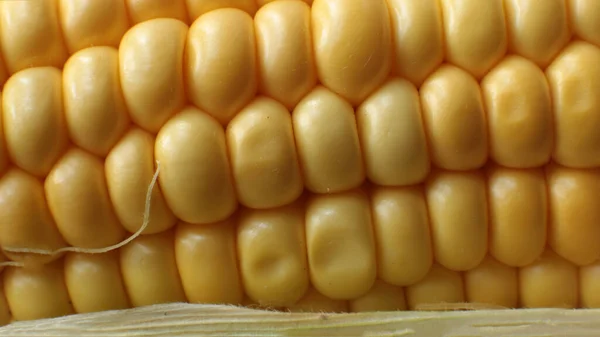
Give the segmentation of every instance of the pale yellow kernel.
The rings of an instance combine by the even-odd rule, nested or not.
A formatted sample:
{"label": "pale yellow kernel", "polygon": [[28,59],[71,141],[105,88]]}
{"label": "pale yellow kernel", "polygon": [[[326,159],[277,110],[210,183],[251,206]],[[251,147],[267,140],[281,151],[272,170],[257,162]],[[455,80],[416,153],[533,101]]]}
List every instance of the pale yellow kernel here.
{"label": "pale yellow kernel", "polygon": [[68,130],[71,138],[78,146],[99,156],[105,157],[110,150],[124,133],[130,122],[122,94],[119,76],[118,50],[111,47],[91,47],[80,51],[71,56],[65,65],[63,73],[63,90],[64,108]]}
{"label": "pale yellow kernel", "polygon": [[498,166],[491,166],[487,172],[488,178],[487,183],[490,226],[490,254],[501,263],[511,266],[518,267],[527,265],[535,261],[542,253],[546,245],[547,235],[547,226],[549,218],[548,199],[544,172],[542,168],[522,170],[505,168]]}
{"label": "pale yellow kernel", "polygon": [[451,270],[462,271],[470,270],[480,264],[488,251],[488,208],[486,192],[486,183],[484,175],[478,171],[463,172],[437,171],[432,173],[428,179],[425,189],[427,203],[429,208],[429,212],[435,260],[441,265]]}
{"label": "pale yellow kernel", "polygon": [[[146,204],[146,198],[148,187],[152,180],[155,170],[154,152],[155,138],[147,132],[138,128],[132,128],[112,149],[105,161],[106,178],[108,191],[116,214],[124,228],[128,231],[133,233],[139,230],[142,225]],[[150,204],[149,222],[143,233],[152,234],[164,231],[174,226],[176,222],[176,218],[167,205],[161,189],[154,188],[151,195]]]}
{"label": "pale yellow kernel", "polygon": [[359,138],[353,109],[351,105],[339,96],[322,86],[318,86],[306,96],[302,100],[296,107],[292,114],[295,139],[306,188],[314,193],[331,193],[345,191],[360,186],[365,178],[365,170],[363,164]]}
{"label": "pale yellow kernel", "polygon": [[61,259],[51,263],[38,266],[34,268],[8,267],[3,273],[4,279],[4,290],[6,298],[14,320],[18,321],[33,320],[58,317],[76,313],[71,304],[64,278],[63,271],[63,260]]}
{"label": "pale yellow kernel", "polygon": [[118,243],[123,239],[125,232],[114,212],[109,197],[106,184],[103,164],[100,159],[78,148],[71,148],[54,167],[45,180],[45,188],[47,203],[52,214],[62,235],[69,244],[76,247],[89,248],[97,248],[104,247]]}
{"label": "pale yellow kernel", "polygon": [[546,250],[542,256],[533,263],[520,269],[519,274],[519,283],[520,303],[523,308],[566,308],[570,309],[578,307],[579,284],[578,270],[576,266],[560,257],[551,250]]}
{"label": "pale yellow kernel", "polygon": [[554,116],[554,124],[556,139],[552,158],[558,163],[569,167],[586,168],[596,167],[600,165],[600,135],[598,131],[600,127],[600,48],[591,44],[580,41],[575,41],[563,50],[546,70],[546,75],[550,84]]}
{"label": "pale yellow kernel", "polygon": [[311,8],[306,3],[295,0],[284,0],[270,3],[259,9],[254,19],[258,65],[259,88],[260,92],[281,102],[289,109],[293,109],[296,104],[316,85],[317,77],[313,52],[311,25]]}
{"label": "pale yellow kernel", "polygon": [[438,264],[433,264],[428,274],[416,284],[408,286],[405,291],[408,307],[411,310],[417,310],[429,307],[442,307],[446,304],[453,304],[465,302],[465,294],[461,273],[449,270]]}
{"label": "pale yellow kernel", "polygon": [[546,167],[546,174],[549,202],[548,243],[557,254],[574,264],[582,266],[593,262],[600,258],[600,208],[597,201],[600,200],[600,169],[571,169],[552,164]]}
{"label": "pale yellow kernel", "polygon": [[502,166],[520,168],[529,168],[542,166],[550,160],[553,148],[553,132],[552,105],[549,86],[544,74],[536,64],[522,57],[513,55],[507,57],[486,75],[481,84],[481,88],[487,115],[489,128],[490,158]]}
{"label": "pale yellow kernel", "polygon": [[256,210],[246,209],[241,212],[238,225],[237,244],[240,271],[246,294],[260,305],[278,307],[292,305],[302,298],[309,286],[309,278],[306,248],[306,240],[304,228],[304,210],[301,203],[295,203],[287,206],[265,210]]}
{"label": "pale yellow kernel", "polygon": [[569,21],[574,34],[580,38],[596,45],[600,47],[600,2],[593,0],[567,0],[568,7]]}
{"label": "pale yellow kernel", "polygon": [[427,76],[439,66],[444,59],[444,34],[441,10],[438,0],[387,0],[390,13],[394,53],[393,70],[395,74],[407,79],[417,86],[421,85]]}
{"label": "pale yellow kernel", "polygon": [[190,22],[193,22],[203,15],[215,10],[224,9],[237,9],[245,12],[253,17],[257,10],[257,5],[255,0],[185,0],[189,15]]}
{"label": "pale yellow kernel", "polygon": [[388,81],[363,102],[356,111],[356,120],[362,152],[364,158],[367,176],[370,181],[378,185],[389,186],[395,186],[410,185],[422,182],[430,171],[430,162],[422,116],[419,94],[415,86],[408,81],[400,78],[396,78]]}
{"label": "pale yellow kernel", "polygon": [[123,38],[119,47],[119,73],[124,97],[132,119],[137,124],[148,131],[156,133],[169,117],[182,108],[186,100],[183,68],[184,50],[188,26],[179,20],[168,18],[161,18],[138,24],[127,31]]}
{"label": "pale yellow kernel", "polygon": [[189,23],[188,18],[185,0],[124,0],[127,7],[127,11],[132,22],[132,24],[137,24],[146,21],[158,18],[170,18],[179,20],[185,23]]}
{"label": "pale yellow kernel", "polygon": [[[39,249],[52,251],[67,246],[58,229],[47,206],[43,186],[41,182],[33,176],[17,168],[12,168],[0,179],[0,246],[4,249]],[[60,257],[59,255],[51,256],[17,253],[6,251],[4,253],[13,260],[28,264],[32,263],[43,264]]]}
{"label": "pale yellow kernel", "polygon": [[127,295],[123,282],[119,262],[119,255],[118,251],[111,251],[106,253],[98,254],[68,253],[65,258],[64,272],[66,285],[74,308],[77,313],[99,312],[103,311],[125,309],[130,307],[129,301]]}
{"label": "pale yellow kernel", "polygon": [[11,75],[25,68],[49,66],[61,68],[68,57],[68,53],[62,37],[58,15],[58,0],[45,0],[41,1],[0,1],[0,44],[5,63]]}
{"label": "pale yellow kernel", "polygon": [[13,163],[28,172],[36,176],[43,177],[48,173],[59,157],[66,149],[68,138],[63,108],[61,71],[51,67],[39,67],[24,70],[14,75],[6,82],[2,96],[4,133],[8,152]]}
{"label": "pale yellow kernel", "polygon": [[487,125],[483,102],[479,86],[475,79],[465,71],[452,65],[442,65],[421,85],[420,92],[425,129],[431,153],[431,159],[433,164],[438,167],[451,170],[469,170],[478,168],[484,165],[488,156],[488,136]]}
{"label": "pale yellow kernel", "polygon": [[282,104],[272,99],[264,97],[258,97],[241,111],[228,125],[226,131],[228,151],[235,183],[238,199],[244,205],[251,208],[269,208],[281,206],[291,203],[299,197],[303,190],[303,182],[293,132],[291,115]]}
{"label": "pale yellow kernel", "polygon": [[401,287],[393,286],[379,280],[377,280],[369,292],[364,295],[349,302],[350,312],[364,312],[387,311],[406,310],[406,301],[404,291]]}
{"label": "pale yellow kernel", "polygon": [[186,300],[176,262],[173,231],[168,231],[163,233],[140,236],[120,249],[120,264],[125,286],[131,302],[134,307],[165,303],[180,302],[185,302]]}
{"label": "pale yellow kernel", "polygon": [[427,207],[422,186],[417,185],[413,186],[391,188],[381,187],[376,187],[372,189],[370,198],[373,217],[373,224],[377,253],[378,276],[384,281],[390,284],[400,286],[410,285],[422,279],[428,272],[433,262],[433,252]]}
{"label": "pale yellow kernel", "polygon": [[504,0],[505,14],[509,40],[509,51],[522,56],[536,63],[543,68],[547,66],[561,49],[566,45],[571,36],[568,19],[567,4],[565,0]]}
{"label": "pale yellow kernel", "polygon": [[2,87],[4,84],[1,73],[1,58],[0,60],[0,83],[3,83],[0,86],[0,173],[4,172],[10,164],[9,154],[5,138],[6,133],[3,126],[5,123],[3,116],[3,98]]}
{"label": "pale yellow kernel", "polygon": [[158,179],[167,204],[176,216],[183,221],[191,223],[209,223],[225,220],[236,210],[237,202],[227,152],[225,133],[221,125],[213,118],[207,114],[192,107],[188,107],[172,118],[158,133],[155,144],[155,159],[159,162],[161,171]]}
{"label": "pale yellow kernel", "polygon": [[308,312],[331,313],[341,313],[348,312],[349,310],[348,302],[344,300],[340,300],[332,299],[320,293],[314,288],[311,287],[306,293],[303,298],[293,305],[288,307],[289,311],[294,312]]}
{"label": "pale yellow kernel", "polygon": [[348,300],[364,295],[372,286],[376,278],[377,268],[375,241],[373,233],[371,212],[368,197],[361,190],[353,190],[345,193],[325,195],[312,195],[308,201],[306,213],[306,232],[309,267],[312,285],[321,293],[330,298]]}
{"label": "pale yellow kernel", "polygon": [[84,48],[95,46],[109,46],[117,48],[119,46],[121,39],[129,27],[125,3],[123,0],[59,0],[59,13],[61,26],[66,45],[70,53],[72,54]]}
{"label": "pale yellow kernel", "polygon": [[476,78],[482,78],[504,55],[507,48],[507,28],[505,22],[505,13],[501,1],[459,0],[440,0],[444,25],[446,56],[447,61],[468,71]]}
{"label": "pale yellow kernel", "polygon": [[244,295],[242,284],[239,273],[236,246],[236,224],[233,217],[223,221],[205,225],[195,225],[183,223],[179,223],[176,228],[175,241],[175,252],[177,265],[187,299],[192,303],[221,304],[229,304],[238,305],[243,301]]}
{"label": "pale yellow kernel", "polygon": [[212,115],[221,123],[225,125],[253,98],[257,90],[257,71],[256,46],[253,21],[251,16],[241,10],[233,8],[224,8],[212,11],[202,16],[191,25],[187,38],[186,46],[185,69],[188,99],[196,106]]}
{"label": "pale yellow kernel", "polygon": [[584,308],[600,308],[600,261],[595,261],[594,263],[584,266],[579,269],[579,286],[580,306]]}
{"label": "pale yellow kernel", "polygon": [[392,63],[392,50],[391,27],[388,8],[385,0],[314,0],[311,10],[312,22],[312,31],[315,57],[319,80],[322,84],[346,99],[354,106],[358,105],[373,91],[384,82],[390,72]]}
{"label": "pale yellow kernel", "polygon": [[464,273],[464,279],[466,298],[468,302],[472,303],[483,304],[508,308],[517,308],[518,304],[518,269],[505,265],[488,256],[483,261],[479,266]]}

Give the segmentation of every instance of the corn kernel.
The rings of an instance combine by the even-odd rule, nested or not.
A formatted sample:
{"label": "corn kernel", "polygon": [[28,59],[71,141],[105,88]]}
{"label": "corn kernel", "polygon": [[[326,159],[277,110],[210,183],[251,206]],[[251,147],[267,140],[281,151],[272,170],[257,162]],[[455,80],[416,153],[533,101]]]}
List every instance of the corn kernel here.
{"label": "corn kernel", "polygon": [[298,154],[304,178],[305,188],[316,193],[331,193],[345,191],[360,186],[365,178],[365,173],[354,112],[350,104],[334,93],[319,85],[299,103],[293,112],[293,127]]}
{"label": "corn kernel", "polygon": [[191,303],[239,304],[243,301],[244,294],[241,279],[239,273],[236,246],[236,231],[234,218],[230,218],[223,221],[205,225],[196,225],[184,223],[179,223],[176,228],[175,237],[175,253],[177,265],[185,292],[188,299]]}
{"label": "corn kernel", "polygon": [[172,230],[162,233],[142,236],[138,237],[120,250],[120,264],[124,282],[127,292],[134,307],[164,303],[181,302],[186,300],[176,262],[174,244],[174,234]]}
{"label": "corn kernel", "polygon": [[322,84],[346,99],[353,106],[360,104],[368,95],[384,82],[390,71],[392,62],[391,26],[388,8],[385,0],[314,0],[311,10],[312,20],[312,29],[315,57],[319,80]]}
{"label": "corn kernel", "polygon": [[190,22],[193,22],[203,15],[216,10],[229,8],[234,9],[238,9],[246,12],[253,17],[256,12],[257,5],[255,0],[185,0],[188,9]]}
{"label": "corn kernel", "polygon": [[291,115],[282,104],[265,97],[257,97],[254,101],[245,107],[228,125],[226,132],[228,149],[239,202],[247,207],[264,209],[282,206],[291,203],[299,197],[303,190],[303,182],[295,144]]}
{"label": "corn kernel", "polygon": [[172,118],[158,133],[155,144],[155,158],[159,163],[161,170],[158,179],[167,204],[173,212],[180,220],[191,223],[209,223],[225,220],[236,210],[237,204],[227,152],[225,133],[221,126],[218,122],[207,114],[192,107],[188,107]]}
{"label": "corn kernel", "polygon": [[363,312],[386,311],[406,310],[406,301],[403,289],[399,287],[390,285],[378,280],[377,280],[374,285],[369,291],[369,292],[362,296],[349,302],[350,312]]}
{"label": "corn kernel", "polygon": [[258,65],[259,91],[281,102],[290,110],[316,85],[317,79],[314,56],[311,28],[311,8],[303,2],[292,0],[285,0],[271,3],[258,10],[254,19]]}
{"label": "corn kernel", "polygon": [[[139,128],[131,128],[112,149],[105,161],[105,169],[107,186],[111,201],[116,214],[124,228],[131,233],[138,231],[142,225],[145,210],[147,189],[152,180],[155,171],[154,152],[155,138],[149,133]],[[163,193],[158,187],[152,190],[148,223],[143,234],[153,234],[164,231],[174,226],[176,222],[176,218],[166,203]]]}
{"label": "corn kernel", "polygon": [[72,55],[65,65],[63,73],[63,90],[64,108],[68,130],[71,138],[78,146],[99,156],[105,157],[110,150],[123,135],[130,122],[121,90],[119,75],[118,50],[110,47],[94,47],[84,49]]}
{"label": "corn kernel", "polygon": [[210,114],[225,126],[254,96],[258,85],[256,77],[257,73],[256,46],[253,19],[246,13],[238,9],[226,8],[213,11],[202,16],[191,25],[187,38],[185,64],[186,88],[190,101],[199,108]]}
{"label": "corn kernel", "polygon": [[84,48],[95,46],[108,46],[117,48],[125,32],[130,28],[127,16],[125,2],[122,0],[80,0],[76,1],[66,0],[58,0],[58,9],[60,22],[65,42],[70,54],[72,54]]}
{"label": "corn kernel", "polygon": [[169,18],[176,19],[185,23],[189,23],[185,0],[124,0],[127,7],[127,11],[131,20],[133,25],[146,21],[159,18]]}
{"label": "corn kernel", "polygon": [[460,273],[445,268],[438,264],[434,264],[426,276],[417,283],[409,286],[405,290],[408,307],[412,310],[424,309],[430,306],[434,307],[439,306],[444,304],[461,303],[465,301],[465,295],[463,281]]}
{"label": "corn kernel", "polygon": [[119,48],[119,72],[123,94],[133,122],[150,132],[156,133],[171,116],[185,106],[185,91],[183,61],[186,36],[189,28],[179,20],[162,18],[137,24],[125,33]]}
{"label": "corn kernel", "polygon": [[518,304],[518,269],[500,263],[491,257],[487,256],[480,265],[464,273],[464,279],[466,298],[468,302],[475,303],[501,306],[508,308],[516,308]]}

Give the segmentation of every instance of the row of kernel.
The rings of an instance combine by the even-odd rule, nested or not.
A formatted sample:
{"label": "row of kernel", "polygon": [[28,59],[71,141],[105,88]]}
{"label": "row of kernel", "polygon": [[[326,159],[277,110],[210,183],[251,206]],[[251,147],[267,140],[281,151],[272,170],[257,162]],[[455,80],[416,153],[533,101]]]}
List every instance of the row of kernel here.
{"label": "row of kernel", "polygon": [[[597,307],[600,302],[594,291],[599,285],[596,276],[599,270],[597,262],[580,268],[550,250],[542,248],[538,257],[518,267],[504,264],[489,256],[483,258],[462,273],[432,262],[427,243],[431,242],[426,224],[426,209],[417,189],[398,189],[376,188],[370,205],[366,195],[359,191],[327,196],[310,196],[305,205],[301,202],[278,209],[266,210],[244,210],[237,217],[205,226],[180,223],[173,231],[140,237],[116,252],[90,255],[70,252],[65,258],[36,268],[8,268],[4,273],[4,291],[13,316],[17,320],[23,320],[57,316],[77,312],[90,312],[183,301],[198,303],[251,304],[280,308],[345,311],[421,309],[466,302],[514,307]],[[386,247],[387,242],[381,242],[381,227],[396,227],[395,245]],[[387,268],[404,280],[393,280],[380,271]],[[370,206],[373,211],[374,235],[371,231]],[[4,303],[0,302],[0,314]]]}
{"label": "row of kernel", "polygon": [[[285,56],[307,43],[315,48],[315,59],[297,54],[296,59],[304,58],[305,68],[314,62],[321,82],[357,105],[382,82],[391,69],[418,85],[445,60],[466,69],[477,78],[481,77],[502,58],[507,50],[523,56],[544,67],[551,61],[571,37],[571,30],[594,43],[600,39],[594,31],[594,0],[556,0],[532,3],[515,0],[503,3],[496,1],[481,2],[472,0],[466,2],[429,0],[418,3],[402,0],[353,1],[323,0],[302,2],[298,0],[269,1],[239,0],[180,0],[174,3],[158,0],[137,0],[89,1],[77,4],[67,1],[48,0],[44,1],[7,2],[4,6],[2,20],[3,49],[10,73],[31,66],[62,66],[69,54],[89,46],[118,46],[130,25],[154,19],[178,19],[187,24],[192,24],[204,15],[217,9],[239,9],[251,15],[256,13],[257,44],[272,51],[278,49],[276,56]],[[292,67],[300,64],[293,59],[280,63],[301,74],[303,69]],[[282,38],[297,45],[281,47],[278,42]],[[284,24],[275,31],[267,29],[276,22]],[[230,32],[215,33],[216,29],[210,34],[225,38]],[[569,25],[569,13],[573,13],[573,30]],[[356,21],[353,13],[360,13],[362,20]],[[36,13],[24,17],[21,13]],[[311,41],[304,41],[308,34]],[[470,29],[475,24],[479,29]],[[267,84],[264,89],[273,88]],[[472,17],[479,19],[473,23]],[[216,20],[208,20],[212,25]],[[280,49],[290,49],[287,53]],[[127,14],[132,18],[130,23]]]}

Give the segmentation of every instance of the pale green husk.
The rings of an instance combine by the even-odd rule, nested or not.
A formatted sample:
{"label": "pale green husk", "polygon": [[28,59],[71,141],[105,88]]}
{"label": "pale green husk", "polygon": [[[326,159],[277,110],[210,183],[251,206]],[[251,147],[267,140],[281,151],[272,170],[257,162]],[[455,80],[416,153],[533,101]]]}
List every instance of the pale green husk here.
{"label": "pale green husk", "polygon": [[58,336],[62,337],[77,336],[113,337],[138,336],[168,337],[183,336],[308,336],[439,337],[590,337],[600,337],[600,310],[535,309],[485,310],[441,312],[421,312],[417,311],[339,314],[301,313],[276,312],[228,306],[174,303],[124,310],[75,315],[52,319],[13,323],[0,329],[0,336],[37,336],[41,337]]}

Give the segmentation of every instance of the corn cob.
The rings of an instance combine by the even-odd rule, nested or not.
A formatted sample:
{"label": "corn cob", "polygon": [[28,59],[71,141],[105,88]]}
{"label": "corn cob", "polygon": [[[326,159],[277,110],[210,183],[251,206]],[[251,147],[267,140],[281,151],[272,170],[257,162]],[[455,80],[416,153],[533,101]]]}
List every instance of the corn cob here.
{"label": "corn cob", "polygon": [[6,258],[0,302],[0,323],[178,302],[245,305],[297,311],[357,312],[391,310],[420,310],[484,306],[516,308],[597,308],[600,214],[594,202],[600,194],[600,142],[596,130],[600,122],[600,30],[597,4],[592,0],[373,0],[184,0],[168,2],[158,0],[0,1],[0,31],[3,141],[0,151],[0,245]]}

